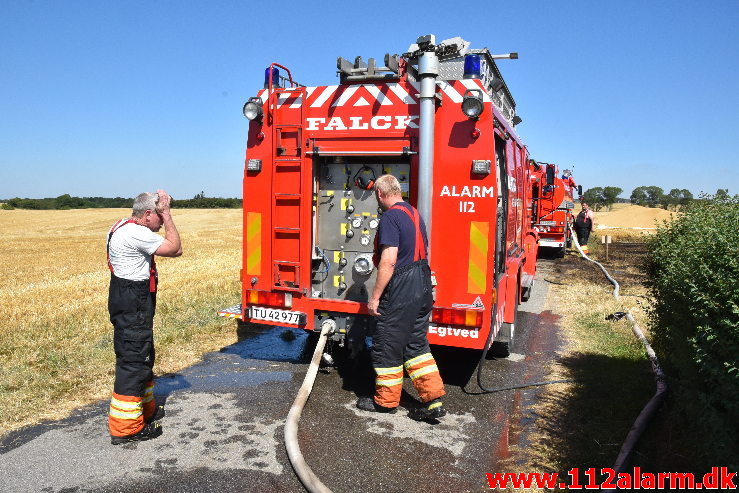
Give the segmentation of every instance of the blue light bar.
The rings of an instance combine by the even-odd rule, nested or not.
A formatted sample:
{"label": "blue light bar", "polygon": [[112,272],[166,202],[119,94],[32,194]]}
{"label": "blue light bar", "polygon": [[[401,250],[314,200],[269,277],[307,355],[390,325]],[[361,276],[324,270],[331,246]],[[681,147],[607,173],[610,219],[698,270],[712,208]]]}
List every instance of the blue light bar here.
{"label": "blue light bar", "polygon": [[463,78],[466,79],[480,78],[481,71],[480,64],[480,54],[468,54],[465,56],[464,69],[464,73]]}
{"label": "blue light bar", "polygon": [[[275,66],[271,68],[272,83],[272,87],[275,88],[279,87],[279,70]],[[269,66],[266,70],[265,68],[264,88],[267,89],[269,86],[270,68]]]}

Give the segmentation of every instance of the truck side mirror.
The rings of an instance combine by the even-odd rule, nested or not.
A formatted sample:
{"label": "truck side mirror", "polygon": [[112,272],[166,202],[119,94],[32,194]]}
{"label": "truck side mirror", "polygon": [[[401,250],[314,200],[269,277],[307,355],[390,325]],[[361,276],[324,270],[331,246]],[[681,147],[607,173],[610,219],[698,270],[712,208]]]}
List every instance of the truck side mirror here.
{"label": "truck side mirror", "polygon": [[582,196],[583,192],[582,191],[582,185],[578,185],[577,191],[578,189],[578,195],[581,196]]}
{"label": "truck side mirror", "polygon": [[555,171],[554,166],[547,166],[546,171],[546,185],[550,186],[554,185],[555,177]]}

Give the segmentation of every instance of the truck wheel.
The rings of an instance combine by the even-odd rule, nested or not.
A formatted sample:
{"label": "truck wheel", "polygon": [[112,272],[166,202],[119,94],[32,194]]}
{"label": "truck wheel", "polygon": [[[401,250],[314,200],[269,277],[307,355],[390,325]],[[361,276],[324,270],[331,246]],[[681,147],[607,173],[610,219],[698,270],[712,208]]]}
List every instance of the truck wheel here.
{"label": "truck wheel", "polygon": [[565,240],[562,245],[559,249],[557,253],[557,257],[560,258],[564,258],[566,254],[567,248],[567,241]]}

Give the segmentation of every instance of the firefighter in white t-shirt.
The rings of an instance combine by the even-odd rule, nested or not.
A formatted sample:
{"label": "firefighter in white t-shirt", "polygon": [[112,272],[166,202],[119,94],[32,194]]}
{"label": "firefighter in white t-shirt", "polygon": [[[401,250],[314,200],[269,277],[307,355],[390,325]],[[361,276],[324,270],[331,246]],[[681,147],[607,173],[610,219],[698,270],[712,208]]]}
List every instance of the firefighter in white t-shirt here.
{"label": "firefighter in white t-shirt", "polygon": [[[111,274],[108,304],[111,322],[114,327],[114,346],[116,357],[115,382],[111,400],[109,416],[109,428],[112,445],[133,441],[146,440],[162,435],[162,427],[157,421],[164,416],[164,408],[156,405],[153,393],[153,367],[154,361],[153,324],[156,302],[157,276],[154,256],[175,257],[182,255],[181,241],[170,212],[171,197],[162,189],[155,193],[142,193],[134,199],[132,216],[116,222],[109,231],[107,241],[108,263]],[[165,237],[156,234],[163,225],[165,230]]]}

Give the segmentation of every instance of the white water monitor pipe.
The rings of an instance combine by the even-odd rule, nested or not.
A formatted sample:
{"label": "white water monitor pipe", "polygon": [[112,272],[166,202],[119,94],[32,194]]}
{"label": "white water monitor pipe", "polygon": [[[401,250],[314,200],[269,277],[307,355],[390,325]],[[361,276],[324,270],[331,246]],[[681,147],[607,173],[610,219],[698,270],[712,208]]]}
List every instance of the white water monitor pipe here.
{"label": "white water monitor pipe", "polygon": [[418,60],[418,72],[420,79],[419,159],[418,210],[425,223],[429,244],[432,237],[431,233],[432,225],[431,217],[432,211],[434,151],[436,96],[436,82],[439,71],[439,58],[433,50],[422,54]]}

